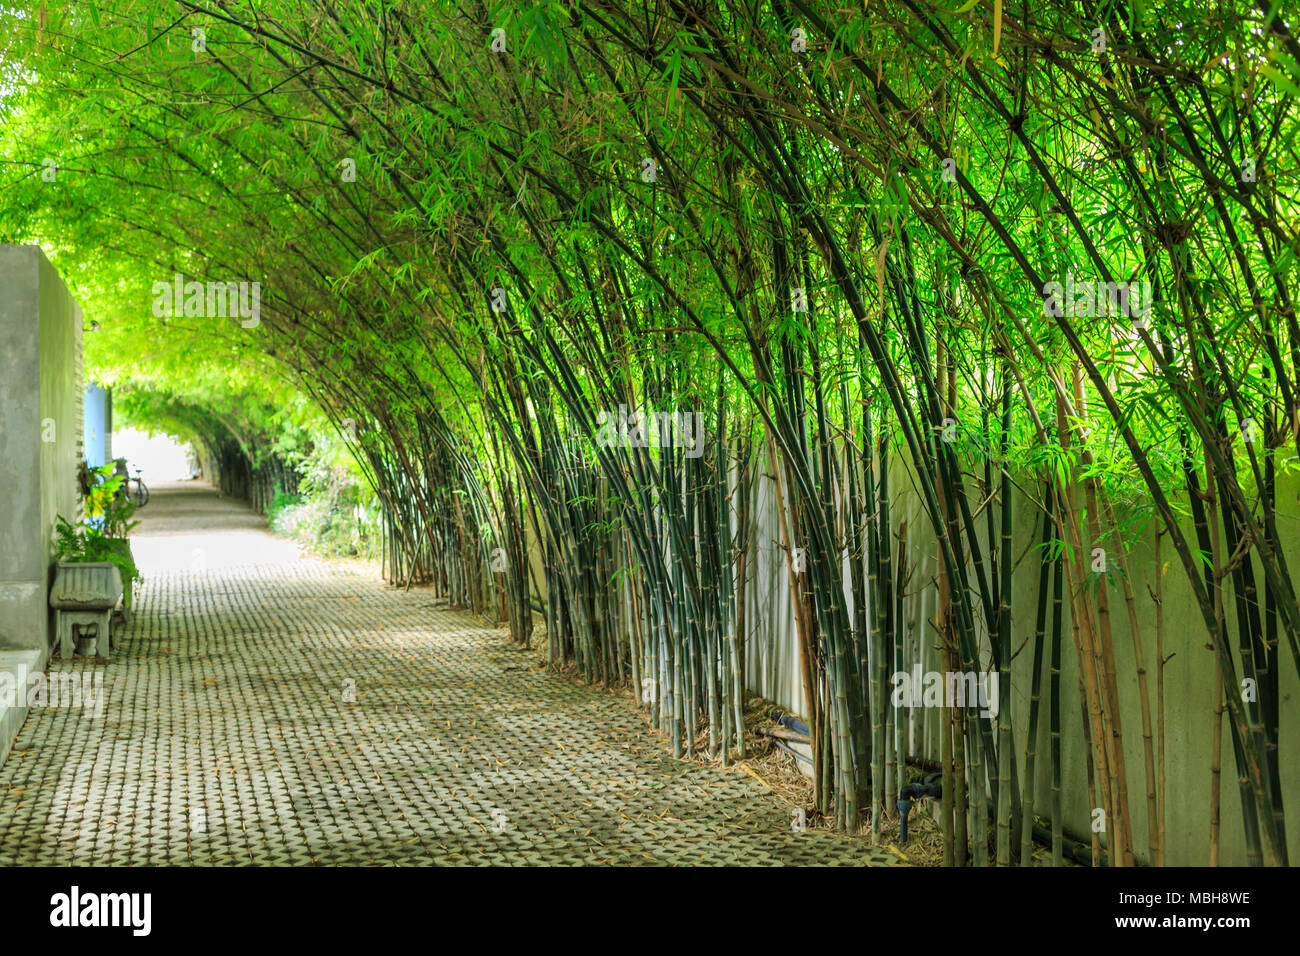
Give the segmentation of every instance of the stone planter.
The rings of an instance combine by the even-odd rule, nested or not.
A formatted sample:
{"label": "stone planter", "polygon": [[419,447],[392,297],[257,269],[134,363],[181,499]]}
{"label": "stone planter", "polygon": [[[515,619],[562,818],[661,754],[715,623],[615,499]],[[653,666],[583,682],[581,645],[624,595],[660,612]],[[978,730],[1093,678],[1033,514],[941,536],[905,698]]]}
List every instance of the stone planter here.
{"label": "stone planter", "polygon": [[[129,539],[125,538],[111,538],[110,541],[114,551],[131,561],[131,566],[135,566],[133,554]],[[123,580],[123,594],[122,601],[125,619],[129,622],[131,616],[132,602],[132,596],[134,581],[128,582]]]}
{"label": "stone planter", "polygon": [[124,594],[118,566],[110,562],[59,562],[49,599],[50,606],[57,610],[57,633],[63,658],[68,661],[73,657],[75,632],[93,630],[93,637],[84,635],[76,649],[88,655],[108,657],[111,651],[111,622],[113,611]]}

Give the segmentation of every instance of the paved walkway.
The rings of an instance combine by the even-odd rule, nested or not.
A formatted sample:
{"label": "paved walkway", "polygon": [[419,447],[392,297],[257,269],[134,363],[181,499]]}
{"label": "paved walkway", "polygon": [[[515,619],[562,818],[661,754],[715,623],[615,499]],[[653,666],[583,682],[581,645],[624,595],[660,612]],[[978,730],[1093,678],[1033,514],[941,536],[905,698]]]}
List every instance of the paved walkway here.
{"label": "paved walkway", "polygon": [[0,775],[0,864],[226,865],[447,864],[851,864],[892,862],[860,841],[825,832],[792,833],[791,811],[746,773],[673,760],[647,732],[627,700],[530,668],[531,658],[470,615],[435,607],[427,593],[390,590],[358,571],[298,557],[293,546],[268,534],[258,515],[194,482],[156,488],[134,538],[145,579],[135,619],[108,664],[55,661],[51,673],[103,674],[103,716],[68,706],[34,707]]}

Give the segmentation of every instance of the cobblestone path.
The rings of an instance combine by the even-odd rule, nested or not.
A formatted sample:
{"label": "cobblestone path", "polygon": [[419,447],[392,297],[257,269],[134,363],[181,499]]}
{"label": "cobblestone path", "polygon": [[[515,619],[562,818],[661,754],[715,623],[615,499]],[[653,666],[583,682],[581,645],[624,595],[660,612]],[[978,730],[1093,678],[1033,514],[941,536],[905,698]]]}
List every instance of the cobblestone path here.
{"label": "cobblestone path", "polygon": [[821,864],[889,864],[894,860],[859,841],[823,831],[791,832],[791,810],[745,773],[674,761],[647,732],[628,701],[531,668],[531,659],[471,615],[436,607],[426,593],[385,589],[363,572],[298,557],[291,546],[267,534],[256,514],[198,484],[157,487],[133,540],[146,577],[133,620],[108,664],[78,658],[52,663],[51,675],[103,676],[102,715],[84,707],[34,707],[0,775],[0,864],[40,865]]}

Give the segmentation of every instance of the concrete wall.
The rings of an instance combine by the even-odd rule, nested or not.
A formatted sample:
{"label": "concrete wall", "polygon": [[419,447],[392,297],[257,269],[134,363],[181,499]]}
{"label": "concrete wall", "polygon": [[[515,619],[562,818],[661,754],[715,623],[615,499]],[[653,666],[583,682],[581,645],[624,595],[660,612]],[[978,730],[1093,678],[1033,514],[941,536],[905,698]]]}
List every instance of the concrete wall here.
{"label": "concrete wall", "polygon": [[[1209,636],[1182,565],[1167,538],[1161,549],[1163,608],[1164,693],[1167,865],[1208,865],[1215,664]],[[1134,643],[1121,583],[1116,579],[1109,592],[1131,820],[1136,851],[1142,858],[1148,842],[1141,704]],[[1041,531],[1041,518],[1031,505],[1017,495],[1014,538],[1018,562],[1013,579],[1013,649],[1029,641],[1013,663],[1011,695],[1017,754],[1024,752],[1032,674],[1032,642],[1036,615],[1038,560],[1034,551],[1020,556]],[[1088,789],[1078,665],[1067,604],[1062,642],[1062,800],[1067,826],[1086,835],[1092,804]],[[1300,676],[1283,636],[1279,656],[1279,761],[1286,812],[1293,833],[1300,816],[1300,706]],[[1152,729],[1157,734],[1156,661],[1156,606],[1147,589],[1156,590],[1155,522],[1126,557],[1136,601],[1138,639],[1148,674]],[[1246,865],[1245,840],[1231,739],[1225,716],[1222,743],[1220,862],[1225,865]],[[1279,532],[1290,569],[1300,568],[1300,481],[1293,477],[1278,482],[1277,504]],[[926,669],[938,669],[931,627],[920,623],[934,614],[934,589],[923,589],[907,601],[910,661],[926,651]],[[938,759],[937,710],[913,710],[911,719],[915,752]],[[1046,711],[1040,717],[1036,799],[1040,808],[1049,806]],[[938,565],[933,535],[923,534],[911,552],[918,565],[917,581],[929,581]],[[1225,591],[1225,610],[1236,645],[1235,607]],[[1197,545],[1190,519],[1181,528],[1192,549]],[[927,525],[918,513],[910,527],[923,533]],[[1263,575],[1255,562],[1256,582]]]}
{"label": "concrete wall", "polygon": [[780,547],[781,537],[775,501],[775,484],[760,474],[764,469],[758,468],[759,476],[752,484],[750,540],[754,543],[747,560],[746,605],[746,632],[744,642],[746,687],[750,690],[797,714],[806,714],[808,710],[798,655],[798,644],[785,550]]}
{"label": "concrete wall", "polygon": [[0,649],[38,649],[43,655],[48,651],[52,629],[48,598],[56,516],[60,514],[75,522],[81,517],[76,488],[76,469],[81,456],[81,310],[40,249],[34,246],[0,246],[0,422],[0,487],[5,488],[6,506],[0,509]]}
{"label": "concrete wall", "polygon": [[[1206,629],[1178,557],[1166,538],[1162,550],[1164,680],[1166,859],[1167,865],[1208,865],[1215,665]],[[782,555],[776,551],[760,558],[747,593],[752,615],[746,654],[748,688],[799,714],[807,712],[798,669],[796,638]],[[937,547],[908,472],[896,462],[891,474],[893,525],[908,521],[908,586],[904,604],[903,663],[908,670],[920,662],[923,671],[941,671],[936,632],[929,622],[936,616]],[[1010,694],[1018,774],[1022,774],[1028,719],[1039,568],[1037,546],[1041,529],[1041,511],[1019,492],[1013,497],[1015,566],[1012,597],[1013,663]],[[1144,861],[1148,842],[1141,704],[1133,640],[1121,584],[1116,577],[1109,592],[1134,849]],[[1062,637],[1062,803],[1065,828],[1085,838],[1089,831],[1093,802],[1087,782],[1087,762],[1076,652],[1067,602]],[[1280,765],[1289,828],[1293,834],[1300,828],[1300,676],[1283,636],[1280,651]],[[1156,588],[1155,519],[1126,558],[1135,591],[1139,638],[1148,675],[1152,731],[1157,734],[1156,661],[1156,606],[1147,590]],[[1247,864],[1236,767],[1225,716],[1222,745],[1220,864]],[[1277,504],[1279,530],[1290,569],[1300,569],[1300,478],[1293,476],[1278,481]],[[900,708],[908,754],[938,762],[940,708]],[[1036,774],[1037,813],[1044,817],[1050,804],[1046,695],[1040,713]],[[767,547],[779,535],[768,482],[760,480],[756,489],[755,539]],[[1116,505],[1120,522],[1144,502]],[[1226,596],[1226,613],[1236,642],[1235,608]],[[1189,519],[1182,531],[1194,549],[1196,538]],[[1046,661],[1041,692],[1047,693]],[[985,638],[984,666],[990,662]],[[1033,488],[1033,478],[1019,484]]]}

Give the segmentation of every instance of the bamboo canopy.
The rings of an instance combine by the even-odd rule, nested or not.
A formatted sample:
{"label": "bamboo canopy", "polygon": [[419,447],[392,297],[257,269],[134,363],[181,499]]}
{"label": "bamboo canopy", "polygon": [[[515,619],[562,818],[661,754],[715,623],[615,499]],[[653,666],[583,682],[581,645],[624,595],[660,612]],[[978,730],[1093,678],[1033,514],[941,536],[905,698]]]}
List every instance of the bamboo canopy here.
{"label": "bamboo canopy", "polygon": [[[1300,674],[1300,605],[1286,547],[1296,508],[1277,494],[1300,455],[1295,139],[1300,47],[1277,5],[1033,4],[789,0],[294,4],[278,0],[50,0],[29,16],[0,15],[0,47],[30,51],[0,72],[0,242],[45,242],[107,327],[87,346],[139,417],[193,431],[228,489],[268,506],[276,489],[293,491],[323,431],[338,437],[381,506],[384,575],[397,586],[427,581],[451,602],[508,621],[510,636],[593,682],[629,687],[678,756],[745,759],[746,641],[756,640],[753,582],[760,551],[781,561],[812,754],[816,808],[837,826],[890,840],[916,752],[895,682],[930,648],[944,673],[981,675],[994,697],[947,707],[935,728],[945,864],[1028,865],[1038,827],[1063,864],[1062,760],[1086,760],[1092,862],[1122,867],[1165,860],[1165,665],[1208,646],[1218,676],[1196,705],[1230,746],[1248,863],[1286,865],[1282,682]],[[151,284],[176,275],[203,282],[261,282],[259,321],[151,308]],[[1195,634],[1142,626],[1176,577],[1196,606]],[[933,610],[909,631],[907,601],[924,591]],[[1015,588],[1029,579],[1031,615],[1012,616]],[[1155,568],[1131,557],[1150,534],[1158,540]],[[1217,861],[1220,824],[1202,837]]]}

